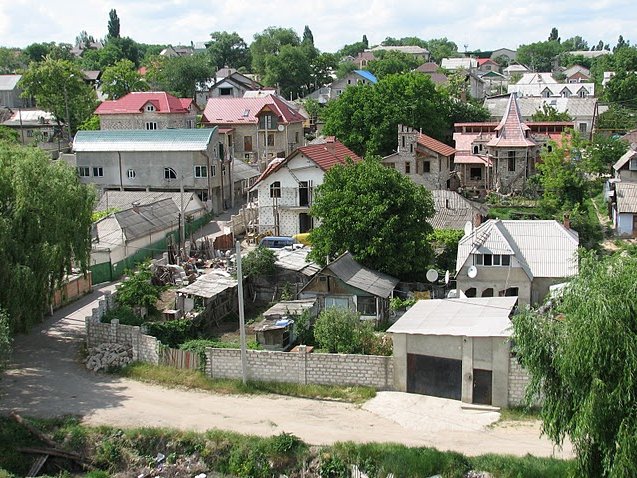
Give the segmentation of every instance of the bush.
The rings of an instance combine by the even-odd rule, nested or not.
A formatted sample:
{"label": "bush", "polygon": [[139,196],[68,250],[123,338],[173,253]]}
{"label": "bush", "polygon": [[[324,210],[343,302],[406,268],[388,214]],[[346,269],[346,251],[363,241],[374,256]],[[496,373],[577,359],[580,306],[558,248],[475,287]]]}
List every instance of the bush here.
{"label": "bush", "polygon": [[146,325],[149,334],[155,337],[162,342],[162,344],[175,348],[181,344],[190,340],[196,337],[196,332],[191,321],[184,319],[177,320],[174,320],[162,322],[148,322]]}
{"label": "bush", "polygon": [[126,306],[121,306],[114,309],[109,310],[102,316],[101,321],[103,323],[111,323],[115,319],[119,320],[119,323],[123,325],[137,326],[141,326],[144,321],[142,317],[136,314],[130,307]]}
{"label": "bush", "polygon": [[148,311],[151,314],[157,311],[156,304],[161,295],[162,287],[154,286],[151,282],[152,274],[148,265],[143,265],[140,270],[134,273],[127,271],[128,278],[122,282],[117,291],[116,300],[120,306],[126,306],[130,308],[139,307],[145,307]]}
{"label": "bush", "polygon": [[254,250],[249,252],[242,260],[242,274],[244,278],[250,278],[262,276],[269,276],[274,274],[276,270],[275,266],[276,258],[275,252],[265,247],[259,246]]}
{"label": "bush", "polygon": [[370,322],[360,320],[358,314],[344,308],[332,308],[322,311],[317,320],[314,329],[314,336],[319,347],[326,350],[330,353],[359,354],[375,354],[388,349],[380,336],[376,335]]}

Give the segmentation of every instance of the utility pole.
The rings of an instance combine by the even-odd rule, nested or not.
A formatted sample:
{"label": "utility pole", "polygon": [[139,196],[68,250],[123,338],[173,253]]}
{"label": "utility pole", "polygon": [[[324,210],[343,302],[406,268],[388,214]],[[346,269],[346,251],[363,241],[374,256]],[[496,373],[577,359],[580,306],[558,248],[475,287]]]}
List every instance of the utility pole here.
{"label": "utility pole", "polygon": [[236,263],[237,269],[238,291],[239,318],[240,326],[240,343],[241,351],[242,379],[244,386],[247,381],[247,354],[246,345],[245,322],[243,286],[243,280],[241,262],[241,248],[240,241],[236,240]]}

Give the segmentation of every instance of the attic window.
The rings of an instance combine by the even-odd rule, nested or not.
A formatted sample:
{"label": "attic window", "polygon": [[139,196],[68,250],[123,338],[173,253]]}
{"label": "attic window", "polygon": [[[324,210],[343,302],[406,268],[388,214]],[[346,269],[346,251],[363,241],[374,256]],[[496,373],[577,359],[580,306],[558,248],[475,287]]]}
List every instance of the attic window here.
{"label": "attic window", "polygon": [[249,109],[245,109],[243,112],[242,116],[244,117],[248,117],[250,113],[250,110]]}
{"label": "attic window", "polygon": [[148,112],[152,112],[156,111],[156,109],[154,105],[152,104],[147,104],[145,109],[147,113]]}
{"label": "attic window", "polygon": [[177,179],[177,175],[174,169],[169,167],[165,167],[164,170],[164,179],[169,180],[173,179]]}

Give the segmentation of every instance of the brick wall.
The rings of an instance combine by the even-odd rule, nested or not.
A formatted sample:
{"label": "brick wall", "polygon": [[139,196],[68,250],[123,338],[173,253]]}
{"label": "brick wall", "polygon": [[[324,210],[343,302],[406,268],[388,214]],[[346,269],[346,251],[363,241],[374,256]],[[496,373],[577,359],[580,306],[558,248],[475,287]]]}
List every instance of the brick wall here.
{"label": "brick wall", "polygon": [[[393,357],[335,354],[314,354],[247,350],[248,379],[255,381],[272,381],[308,384],[343,385],[355,385],[368,386],[386,390],[393,388]],[[208,349],[206,373],[213,378],[242,378],[240,350],[234,349]]]}
{"label": "brick wall", "polygon": [[133,360],[148,363],[159,364],[159,348],[161,344],[156,338],[142,333],[140,327],[136,326],[121,325],[118,320],[114,320],[110,323],[101,323],[100,321],[104,314],[110,309],[114,307],[114,295],[107,291],[104,298],[98,301],[98,307],[92,310],[92,315],[85,318],[85,322],[87,345],[89,348],[96,347],[104,343],[116,343],[125,345],[132,348]]}
{"label": "brick wall", "polygon": [[512,407],[524,405],[524,400],[527,386],[530,380],[528,372],[520,365],[515,357],[510,357],[509,376],[508,404]]}

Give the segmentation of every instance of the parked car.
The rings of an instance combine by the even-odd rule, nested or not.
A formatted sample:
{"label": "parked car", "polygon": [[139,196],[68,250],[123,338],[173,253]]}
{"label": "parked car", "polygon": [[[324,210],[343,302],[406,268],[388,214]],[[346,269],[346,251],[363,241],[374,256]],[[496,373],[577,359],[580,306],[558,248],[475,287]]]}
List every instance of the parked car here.
{"label": "parked car", "polygon": [[293,237],[285,236],[266,236],[259,241],[259,246],[260,246],[272,249],[280,249],[288,246],[292,247],[296,244],[298,244]]}

